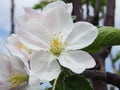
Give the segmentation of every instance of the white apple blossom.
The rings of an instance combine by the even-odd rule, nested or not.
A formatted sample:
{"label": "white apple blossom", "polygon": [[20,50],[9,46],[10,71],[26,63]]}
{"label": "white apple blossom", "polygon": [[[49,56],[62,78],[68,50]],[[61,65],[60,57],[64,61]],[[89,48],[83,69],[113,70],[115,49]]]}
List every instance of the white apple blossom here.
{"label": "white apple blossom", "polygon": [[21,57],[21,59],[24,63],[26,66],[30,67],[30,60],[33,58],[31,57],[35,54],[35,50],[34,52],[32,49],[30,49],[24,45],[23,45],[22,41],[21,43],[20,41],[17,36],[18,35],[12,34],[7,40],[6,44],[5,44],[7,48],[11,55],[16,56],[18,56],[20,59]]}
{"label": "white apple blossom", "polygon": [[[22,43],[31,49],[35,50],[39,50],[34,56],[34,60],[31,60],[31,67],[35,72],[35,73],[39,75],[39,77],[45,80],[49,80],[49,81],[54,79],[58,76],[61,71],[61,67],[60,66],[68,68],[74,72],[80,74],[78,73],[82,73],[86,68],[90,68],[94,67],[96,63],[95,62],[93,58],[86,52],[79,49],[81,49],[86,47],[89,45],[94,41],[98,34],[98,30],[96,27],[89,23],[85,22],[79,22],[73,23],[71,16],[71,14],[67,8],[62,7],[68,5],[66,4],[60,4],[64,2],[60,1],[57,1],[50,4],[49,4],[39,13],[32,9],[28,8],[25,9],[25,15],[21,17],[19,17],[18,22],[19,26],[17,34]],[[52,7],[50,7],[54,4],[56,6]],[[57,5],[58,3],[58,7]]]}
{"label": "white apple blossom", "polygon": [[[21,59],[27,67],[31,69],[31,65],[30,65],[32,60],[36,59],[36,55],[34,55],[38,52],[34,50],[34,51],[31,49],[30,49],[27,47],[21,42],[20,41],[18,37],[16,36],[18,35],[13,34],[7,39],[6,46],[12,56],[18,56],[20,59],[21,57]],[[39,79],[43,82],[47,80],[45,78],[47,77],[43,77]],[[57,70],[60,71],[60,70],[61,69]],[[43,71],[42,69],[41,73]],[[53,72],[56,73],[56,72],[57,71]],[[43,67],[42,65],[41,67]]]}
{"label": "white apple blossom", "polygon": [[8,56],[1,54],[0,55],[0,90],[9,90],[15,88],[19,88],[21,90],[40,90],[40,80],[37,78],[38,76],[34,74],[31,70],[27,68],[24,64],[18,57],[12,56]]}

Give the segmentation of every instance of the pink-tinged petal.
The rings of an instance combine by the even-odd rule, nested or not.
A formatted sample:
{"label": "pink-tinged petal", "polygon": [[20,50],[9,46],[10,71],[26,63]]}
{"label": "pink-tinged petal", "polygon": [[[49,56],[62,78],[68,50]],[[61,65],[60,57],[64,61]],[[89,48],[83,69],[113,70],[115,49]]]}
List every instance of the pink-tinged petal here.
{"label": "pink-tinged petal", "polygon": [[27,66],[23,63],[21,59],[15,56],[10,56],[12,57],[9,57],[11,64],[13,73],[14,71],[16,75],[17,74],[27,74],[26,70],[24,69],[29,67]]}
{"label": "pink-tinged petal", "polygon": [[7,39],[7,43],[13,46],[19,46],[17,45],[21,44],[19,40],[15,34],[13,34]]}
{"label": "pink-tinged petal", "polygon": [[20,41],[16,35],[12,34],[7,40],[6,44],[5,44],[11,55],[15,56],[19,56],[17,57],[21,58],[22,62],[23,61],[26,66],[28,65],[28,60],[30,59],[27,59],[31,56],[27,54],[29,54],[26,50],[26,53],[24,50],[20,50],[22,49],[18,46],[23,45]]}
{"label": "pink-tinged petal", "polygon": [[36,10],[35,10],[29,7],[24,7],[25,14],[33,18],[39,18],[41,15],[41,11],[40,9],[38,13]]}
{"label": "pink-tinged petal", "polygon": [[12,83],[9,82],[11,75],[16,74],[27,74],[24,63],[17,57],[13,56],[9,56],[0,54],[1,59],[0,62],[0,81],[1,85],[0,86],[0,90],[10,90],[11,88]]}
{"label": "pink-tinged petal", "polygon": [[0,90],[10,90],[10,86],[9,88],[10,84],[6,82],[4,82],[4,83],[0,85]]}
{"label": "pink-tinged petal", "polygon": [[16,35],[12,34],[7,40],[6,44],[5,44],[10,53],[10,54],[21,57],[25,57],[24,56],[20,50],[18,46],[22,44],[21,43],[17,37]]}
{"label": "pink-tinged petal", "polygon": [[0,81],[0,86],[3,85],[2,81],[1,83]]}
{"label": "pink-tinged petal", "polygon": [[91,44],[92,42],[93,44],[93,42],[96,38],[98,34],[98,29],[96,27],[89,23],[85,22],[79,22],[75,23],[72,31],[68,36],[66,40],[67,45],[66,48],[68,50],[72,50],[81,49]]}
{"label": "pink-tinged petal", "polygon": [[31,34],[35,36],[33,37],[36,37],[42,40],[42,42],[43,40],[45,44],[46,42],[46,45],[49,41],[50,31],[48,26],[47,28],[46,22],[44,25],[44,21],[40,20],[41,21],[37,20],[31,20],[27,22],[22,25],[21,24],[21,29],[25,29],[25,32]]}
{"label": "pink-tinged petal", "polygon": [[72,11],[73,8],[71,3],[67,4],[66,4],[62,1],[57,1],[53,2],[49,4],[43,9],[42,13],[45,13],[52,9],[57,7],[62,8],[67,11],[68,11],[71,15]]}
{"label": "pink-tinged petal", "polygon": [[10,73],[12,68],[11,64],[9,60],[10,59],[9,56],[1,54],[0,55],[0,90],[9,90],[10,86],[10,83],[8,81]]}
{"label": "pink-tinged petal", "polygon": [[[9,60],[9,57],[6,55],[0,54],[0,76],[3,75],[1,76],[7,75],[5,76],[9,75],[9,72],[11,68],[11,64]],[[4,72],[3,73],[3,71],[4,71]]]}
{"label": "pink-tinged petal", "polygon": [[54,34],[55,32],[56,36],[58,34],[59,35],[60,34],[64,37],[62,38],[64,42],[64,38],[65,40],[66,38],[71,31],[73,27],[73,22],[71,16],[72,15],[67,12],[62,8],[56,7],[57,8],[53,8],[45,13],[46,18],[47,22],[50,27],[51,28],[49,28],[52,33]]}
{"label": "pink-tinged petal", "polygon": [[[13,72],[18,73],[16,72],[21,73],[26,73],[25,69],[25,65],[21,60],[21,59],[15,56],[9,56],[0,54],[1,59],[0,62],[0,71],[0,75],[9,76],[11,72]],[[5,71],[3,72],[1,72],[1,71]]]}
{"label": "pink-tinged petal", "polygon": [[20,16],[16,18],[16,22],[19,28],[23,23],[25,23],[29,20],[28,16],[24,15],[22,16]]}
{"label": "pink-tinged petal", "polygon": [[[42,41],[47,44],[48,44],[49,40],[50,32],[52,31],[49,30],[49,26],[46,22],[48,21],[44,18],[46,17],[40,13],[39,13],[36,11],[29,8],[25,8],[25,10],[26,14],[23,16],[19,18],[18,19],[18,24],[19,26],[18,31],[20,29],[24,31],[25,34],[28,33],[39,39],[41,39],[41,41]],[[32,16],[33,14],[33,18]]]}
{"label": "pink-tinged petal", "polygon": [[[48,44],[49,40],[50,33],[49,26],[46,22],[47,22],[44,16],[45,15],[41,15],[43,14],[37,12],[37,11],[34,10],[29,8],[25,8],[25,10],[26,14],[23,16],[18,18],[17,23],[18,21],[18,27],[19,25],[18,30],[20,29],[23,30],[24,34],[27,35],[29,34],[30,36],[35,38],[40,39],[40,41],[44,42],[44,44]],[[19,33],[18,36],[20,36]]]}
{"label": "pink-tinged petal", "polygon": [[64,52],[59,58],[59,61],[61,65],[67,68],[68,68],[74,72],[79,74],[83,72],[85,69],[92,68],[94,67],[96,63],[95,62],[93,58],[87,53],[83,51],[68,51]]}
{"label": "pink-tinged petal", "polygon": [[33,50],[39,50],[44,49],[45,50],[49,48],[47,47],[48,45],[40,39],[38,38],[34,35],[30,34],[26,32],[24,31],[26,30],[22,30],[20,29],[17,33],[18,37],[23,44],[29,48]]}
{"label": "pink-tinged petal", "polygon": [[49,52],[39,51],[41,52],[39,52],[35,55],[31,61],[30,66],[31,64],[31,68],[33,71],[34,72],[37,74],[42,81],[50,81],[54,79],[58,76],[61,71],[60,67],[57,61],[54,56],[51,56]]}
{"label": "pink-tinged petal", "polygon": [[41,12],[40,14],[41,11],[39,9],[40,12],[38,13],[37,11],[31,8],[27,7],[24,8],[25,14],[26,15],[20,16],[16,19],[18,25],[21,26],[22,24],[27,22],[28,20],[29,22],[29,19],[33,18],[31,19],[37,19],[37,20],[41,18]]}

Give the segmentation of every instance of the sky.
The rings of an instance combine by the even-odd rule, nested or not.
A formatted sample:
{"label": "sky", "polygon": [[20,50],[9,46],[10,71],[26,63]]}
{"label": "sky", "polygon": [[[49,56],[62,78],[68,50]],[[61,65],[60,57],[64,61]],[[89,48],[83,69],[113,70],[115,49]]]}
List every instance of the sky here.
{"label": "sky", "polygon": [[[4,37],[2,36],[4,36],[3,33],[10,32],[10,6],[11,8],[10,4],[10,0],[0,0],[0,36]],[[40,1],[38,0],[14,0],[15,2],[15,18],[16,18],[21,15],[23,15],[24,12],[23,7],[34,7],[32,6],[38,2]]]}
{"label": "sky", "polygon": [[[0,15],[1,13],[0,18],[0,28],[2,28],[6,30],[9,30],[10,28],[10,6],[11,8],[10,4],[10,0],[0,0]],[[23,7],[31,7],[39,1],[40,0],[14,0],[15,2],[15,17],[20,16],[18,15],[23,15],[24,12]]]}
{"label": "sky", "polygon": [[[10,0],[0,0],[0,53],[6,53],[7,50],[5,49],[4,44],[4,43],[9,35],[10,31],[10,6],[11,8],[10,4],[11,6]],[[17,18],[19,16],[24,14],[23,6],[24,7],[34,7],[32,6],[40,1],[38,0],[14,0],[15,2],[15,18]]]}

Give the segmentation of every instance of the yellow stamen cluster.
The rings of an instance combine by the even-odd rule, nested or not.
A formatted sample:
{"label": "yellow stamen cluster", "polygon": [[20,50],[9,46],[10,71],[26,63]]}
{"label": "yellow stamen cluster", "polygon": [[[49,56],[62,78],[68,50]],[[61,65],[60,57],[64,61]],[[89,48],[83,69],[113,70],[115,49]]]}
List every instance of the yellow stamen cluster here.
{"label": "yellow stamen cluster", "polygon": [[11,85],[10,87],[13,88],[20,85],[28,82],[29,76],[28,75],[16,74],[14,75],[12,75],[8,81],[9,83],[10,81]]}
{"label": "yellow stamen cluster", "polygon": [[23,44],[19,44],[18,47],[20,49],[24,49],[25,48]]}
{"label": "yellow stamen cluster", "polygon": [[59,56],[64,49],[64,48],[66,44],[65,42],[62,42],[62,36],[60,32],[60,37],[56,37],[58,36],[55,34],[53,34],[53,36],[51,40],[50,47],[50,52],[55,55],[58,56]]}
{"label": "yellow stamen cluster", "polygon": [[22,44],[19,44],[18,47],[20,50],[25,50],[26,51],[30,54],[32,54],[32,50],[26,47]]}

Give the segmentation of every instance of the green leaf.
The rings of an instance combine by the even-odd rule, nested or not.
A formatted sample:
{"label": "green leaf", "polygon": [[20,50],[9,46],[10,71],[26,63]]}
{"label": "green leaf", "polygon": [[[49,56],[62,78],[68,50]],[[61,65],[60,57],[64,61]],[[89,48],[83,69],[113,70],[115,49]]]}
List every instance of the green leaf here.
{"label": "green leaf", "polygon": [[120,51],[113,60],[113,64],[114,63],[120,59]]}
{"label": "green leaf", "polygon": [[65,87],[64,84],[65,86],[64,81],[66,76],[64,72],[60,72],[62,73],[60,74],[55,87],[55,90],[65,90]]}
{"label": "green leaf", "polygon": [[83,49],[84,50],[89,52],[93,52],[98,50],[102,47],[107,46],[120,45],[120,30],[116,28],[112,27],[110,27],[104,26],[106,27],[102,27],[98,28],[99,32],[99,33],[95,41],[89,46]]}
{"label": "green leaf", "polygon": [[72,15],[72,20],[74,21],[77,17],[74,15]]}
{"label": "green leaf", "polygon": [[33,6],[33,9],[38,9],[43,8],[48,4],[53,1],[49,1],[45,0],[43,1],[42,1],[38,3]]}
{"label": "green leaf", "polygon": [[78,75],[75,75],[71,76],[65,79],[65,90],[93,90],[91,86],[90,85],[90,84],[87,80],[87,79],[82,76]]}
{"label": "green leaf", "polygon": [[120,75],[120,71],[118,70],[117,69],[117,74]]}
{"label": "green leaf", "polygon": [[[90,5],[94,8],[95,8],[97,0],[90,0]],[[107,0],[101,0],[100,4],[100,8],[105,6],[107,2]]]}
{"label": "green leaf", "polygon": [[68,3],[68,0],[61,0],[64,1],[66,3]]}
{"label": "green leaf", "polygon": [[[68,76],[65,72],[61,72],[61,73],[58,78],[59,79],[54,80],[54,82],[52,82],[52,86],[54,87],[47,89],[50,90],[92,90],[92,87],[91,87],[89,82],[88,81],[85,77],[78,75],[76,75]],[[55,83],[55,88],[54,86]]]}

